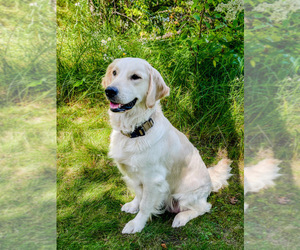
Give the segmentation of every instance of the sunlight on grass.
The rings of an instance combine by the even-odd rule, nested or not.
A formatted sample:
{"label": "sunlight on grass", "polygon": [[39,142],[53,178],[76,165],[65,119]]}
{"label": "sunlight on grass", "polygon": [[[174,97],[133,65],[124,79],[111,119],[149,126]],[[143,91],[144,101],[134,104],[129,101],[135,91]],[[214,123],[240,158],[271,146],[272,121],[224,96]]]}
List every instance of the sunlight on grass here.
{"label": "sunlight on grass", "polygon": [[112,189],[117,188],[115,185],[111,184],[104,184],[94,183],[92,184],[86,188],[82,194],[80,194],[80,196],[78,200],[79,203],[90,202],[97,200],[101,200],[106,192]]}
{"label": "sunlight on grass", "polygon": [[[9,106],[1,109],[2,125],[0,130],[1,136],[1,141],[0,152],[3,166],[0,171],[3,180],[0,182],[1,194],[0,202],[2,215],[0,231],[2,236],[0,241],[4,240],[2,245],[9,248],[10,244],[17,246],[39,246],[43,244],[46,246],[53,246],[53,232],[55,225],[55,194],[56,188],[54,179],[55,173],[55,147],[56,143],[55,138],[55,109],[46,107],[48,106],[40,103],[23,103],[22,105],[16,106]],[[44,214],[47,209],[48,213]]]}

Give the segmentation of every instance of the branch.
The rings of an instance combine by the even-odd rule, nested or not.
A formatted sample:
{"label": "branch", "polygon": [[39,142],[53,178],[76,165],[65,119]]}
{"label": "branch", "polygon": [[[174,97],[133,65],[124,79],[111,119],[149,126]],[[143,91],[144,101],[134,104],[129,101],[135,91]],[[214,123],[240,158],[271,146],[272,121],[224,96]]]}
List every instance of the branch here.
{"label": "branch", "polygon": [[201,13],[200,25],[199,38],[200,39],[201,39],[202,31],[202,23],[205,10],[205,8],[206,0],[204,2],[204,6]]}
{"label": "branch", "polygon": [[88,3],[90,11],[92,15],[95,15],[94,10],[95,12],[95,7],[93,1],[91,0],[89,0]]}
{"label": "branch", "polygon": [[117,14],[127,18],[128,19],[134,23],[138,25],[140,25],[138,23],[133,20],[133,19],[129,17],[124,14],[120,13],[116,11],[112,12],[112,14]]}

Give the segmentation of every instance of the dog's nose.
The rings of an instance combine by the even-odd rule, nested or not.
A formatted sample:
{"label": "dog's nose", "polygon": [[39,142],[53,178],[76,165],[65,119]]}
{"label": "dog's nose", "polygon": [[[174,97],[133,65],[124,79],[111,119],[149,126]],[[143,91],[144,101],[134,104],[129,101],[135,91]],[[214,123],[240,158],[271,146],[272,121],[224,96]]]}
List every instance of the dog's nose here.
{"label": "dog's nose", "polygon": [[108,98],[112,98],[118,94],[118,89],[115,87],[108,87],[105,89],[105,93]]}

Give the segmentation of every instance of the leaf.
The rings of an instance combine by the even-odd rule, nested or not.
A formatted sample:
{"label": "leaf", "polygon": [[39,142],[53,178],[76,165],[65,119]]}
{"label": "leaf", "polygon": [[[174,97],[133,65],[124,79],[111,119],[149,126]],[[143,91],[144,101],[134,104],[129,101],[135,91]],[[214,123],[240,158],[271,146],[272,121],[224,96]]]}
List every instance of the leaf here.
{"label": "leaf", "polygon": [[73,87],[78,87],[82,85],[85,79],[81,79],[83,80],[78,81],[73,84]]}
{"label": "leaf", "polygon": [[233,27],[237,27],[238,23],[237,19],[236,21],[235,19],[233,22]]}
{"label": "leaf", "polygon": [[185,40],[187,38],[187,34],[182,34],[181,39]]}
{"label": "leaf", "polygon": [[222,24],[217,26],[216,26],[214,30],[216,30],[225,26]]}
{"label": "leaf", "polygon": [[37,81],[33,81],[26,86],[29,87],[35,87],[40,85],[47,80],[44,78],[40,79],[42,80]]}
{"label": "leaf", "polygon": [[216,63],[217,64],[215,60],[213,60],[213,64],[215,68],[216,67]]}
{"label": "leaf", "polygon": [[239,200],[235,197],[230,197],[229,199],[231,204],[235,205],[238,201]]}
{"label": "leaf", "polygon": [[250,60],[250,63],[253,68],[257,65],[256,64],[254,60]]}
{"label": "leaf", "polygon": [[207,28],[210,29],[211,27],[211,25],[207,22],[203,22],[205,23]]}
{"label": "leaf", "polygon": [[288,204],[291,200],[289,198],[285,197],[278,197],[277,200],[279,204],[284,205]]}
{"label": "leaf", "polygon": [[194,16],[193,17],[198,21],[200,21],[200,15],[196,13],[192,15]]}
{"label": "leaf", "polygon": [[161,246],[162,248],[166,249],[167,247],[165,243],[162,243]]}

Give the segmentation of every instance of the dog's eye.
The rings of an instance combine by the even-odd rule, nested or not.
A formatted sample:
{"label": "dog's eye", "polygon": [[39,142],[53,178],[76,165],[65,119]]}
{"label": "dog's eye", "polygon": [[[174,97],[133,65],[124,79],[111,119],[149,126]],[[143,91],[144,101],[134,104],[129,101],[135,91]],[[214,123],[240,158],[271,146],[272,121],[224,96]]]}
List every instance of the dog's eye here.
{"label": "dog's eye", "polygon": [[134,73],[131,77],[132,81],[133,80],[141,79],[141,77],[135,74]]}
{"label": "dog's eye", "polygon": [[114,77],[117,73],[116,70],[114,70],[113,73]]}

